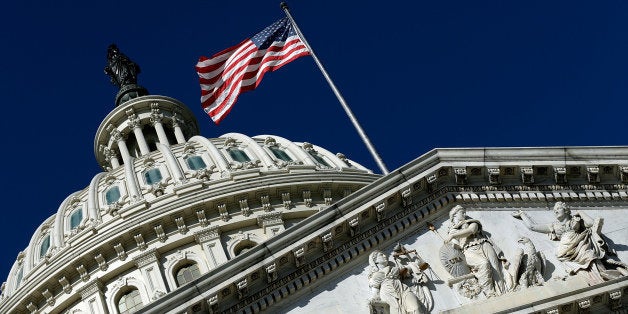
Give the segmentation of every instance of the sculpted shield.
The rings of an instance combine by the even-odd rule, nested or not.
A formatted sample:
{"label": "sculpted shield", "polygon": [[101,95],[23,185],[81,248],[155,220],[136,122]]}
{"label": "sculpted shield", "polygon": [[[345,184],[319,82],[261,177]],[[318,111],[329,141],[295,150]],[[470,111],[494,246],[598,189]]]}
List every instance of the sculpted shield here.
{"label": "sculpted shield", "polygon": [[453,277],[459,277],[470,273],[470,269],[465,260],[465,257],[462,251],[453,245],[448,243],[446,243],[440,248],[439,253],[440,259],[442,264]]}

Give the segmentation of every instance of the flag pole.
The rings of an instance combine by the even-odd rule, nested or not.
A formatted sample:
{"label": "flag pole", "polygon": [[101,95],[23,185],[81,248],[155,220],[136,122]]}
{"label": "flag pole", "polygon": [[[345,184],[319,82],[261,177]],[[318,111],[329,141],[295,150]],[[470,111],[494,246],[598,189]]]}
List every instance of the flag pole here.
{"label": "flag pole", "polygon": [[288,6],[285,2],[281,2],[280,6],[284,11],[294,27],[298,35],[306,47],[325,78],[351,121],[369,150],[384,175],[389,173],[385,165],[364,131],[358,122],[341,94],[331,79],[329,75],[305,38],[296,23],[289,10]]}

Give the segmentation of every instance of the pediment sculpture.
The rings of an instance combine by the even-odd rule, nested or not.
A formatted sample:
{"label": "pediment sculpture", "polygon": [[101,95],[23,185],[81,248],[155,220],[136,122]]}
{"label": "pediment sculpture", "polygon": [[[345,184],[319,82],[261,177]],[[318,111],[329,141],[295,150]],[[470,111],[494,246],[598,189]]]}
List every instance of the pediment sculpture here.
{"label": "pediment sculpture", "polygon": [[487,297],[500,295],[511,289],[513,280],[507,269],[509,263],[502,252],[485,234],[482,229],[481,221],[467,217],[465,208],[457,204],[450,210],[448,235],[443,239],[444,243],[440,250],[440,258],[443,265],[453,278],[448,279],[449,286],[456,285],[459,292],[467,298],[476,298],[481,292]]}
{"label": "pediment sculpture", "polygon": [[537,251],[535,246],[529,238],[525,237],[520,237],[517,242],[521,244],[523,248],[520,248],[517,252],[512,263],[512,270],[511,275],[513,278],[512,286],[511,290],[525,289],[531,286],[541,286],[544,282],[544,275],[547,268],[545,256],[542,251]]}
{"label": "pediment sculpture", "polygon": [[605,281],[628,275],[628,266],[615,258],[616,254],[607,244],[601,230],[604,220],[600,218],[592,218],[582,211],[573,211],[563,202],[556,202],[553,208],[556,221],[546,224],[536,224],[527,213],[520,210],[511,214],[516,218],[521,219],[527,228],[533,231],[548,234],[550,240],[558,241],[555,253],[558,260],[562,262],[568,274],[573,275],[583,272],[586,276],[587,281],[591,284],[595,284]]}
{"label": "pediment sculpture", "polygon": [[428,313],[433,304],[431,292],[426,285],[429,280],[424,271],[429,265],[422,260],[415,250],[408,250],[398,243],[393,252],[391,261],[383,251],[375,250],[369,256],[369,264],[368,279],[372,294],[369,300],[370,313],[389,313],[393,314],[418,313]]}

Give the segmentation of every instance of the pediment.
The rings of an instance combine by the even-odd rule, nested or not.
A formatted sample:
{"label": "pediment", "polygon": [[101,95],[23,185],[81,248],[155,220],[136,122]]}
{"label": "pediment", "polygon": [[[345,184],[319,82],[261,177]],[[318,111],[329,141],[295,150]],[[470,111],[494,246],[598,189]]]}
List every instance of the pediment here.
{"label": "pediment", "polygon": [[[449,284],[454,278],[441,261],[444,242],[451,224],[448,210],[454,206],[446,206],[440,215],[398,237],[398,242],[374,247],[373,250],[381,250],[394,265],[400,265],[392,256],[400,243],[406,250],[417,251],[412,254],[430,266],[423,272],[428,279],[427,284],[415,285],[410,278],[401,281],[411,289],[429,289],[432,298],[431,302],[423,302],[421,310],[425,312],[429,304],[429,313],[440,313],[511,312],[516,311],[545,313],[560,308],[560,313],[575,312],[592,306],[598,312],[610,311],[612,307],[611,293],[621,291],[628,285],[626,277],[594,283],[586,271],[570,275],[565,265],[555,254],[561,242],[553,240],[546,234],[529,230],[522,221],[513,217],[512,213],[521,210],[528,214],[539,224],[553,223],[556,219],[550,205],[542,207],[500,206],[485,207],[486,204],[470,202],[462,205],[467,208],[467,218],[481,223],[484,234],[510,266],[503,271],[510,271],[513,278],[518,254],[524,247],[518,240],[525,237],[531,240],[537,250],[546,258],[542,284],[523,287],[516,282],[516,287],[509,288],[500,295],[489,295],[476,286],[476,295],[473,291],[474,287],[466,287],[464,282]],[[282,312],[307,313],[326,311],[331,313],[376,312],[389,306],[373,301],[374,290],[369,286],[370,265],[367,257],[328,282],[289,302],[277,309]],[[625,227],[628,223],[628,206],[589,206],[582,209],[589,216],[602,219],[604,223],[601,230],[605,240],[616,255],[612,256],[614,260],[628,261],[628,231]]]}
{"label": "pediment", "polygon": [[[547,224],[557,219],[552,207],[558,202],[564,202],[575,211],[581,211],[593,218],[600,218],[595,232],[603,234],[620,261],[628,261],[628,232],[625,228],[628,211],[627,177],[628,147],[601,147],[597,148],[538,148],[434,150],[352,194],[273,238],[205,277],[199,284],[201,292],[194,300],[212,300],[211,309],[215,311],[266,310],[301,313],[327,311],[331,313],[364,312],[386,313],[389,306],[379,292],[374,292],[371,278],[393,276],[373,274],[372,255],[378,251],[384,252],[389,263],[394,264],[392,253],[397,243],[415,252],[430,266],[424,272],[428,282],[422,286],[412,281],[404,283],[410,289],[427,288],[432,296],[431,313],[446,311],[469,312],[483,306],[490,306],[488,312],[515,311],[546,313],[560,312],[573,313],[588,309],[599,311],[622,308],[628,282],[625,276],[594,282],[584,271],[568,276],[566,264],[556,254],[557,242],[544,233],[530,230],[521,219],[514,218],[512,212],[523,211],[536,223]],[[503,261],[514,261],[523,247],[517,240],[525,236],[546,259],[546,272],[542,274],[542,286],[530,281],[527,286],[512,290],[513,282],[504,284],[503,292],[495,293],[466,280],[452,281],[454,277],[441,258],[443,243],[450,233],[450,210],[459,205],[466,209],[466,219],[477,223],[495,249],[503,252]],[[481,280],[475,272],[482,267],[469,265],[471,272],[466,279]],[[167,297],[150,309],[169,310]],[[236,284],[247,277],[247,291],[239,291]],[[269,265],[274,265],[272,274],[266,274]],[[463,252],[467,261],[474,257]],[[412,304],[415,297],[406,294]],[[373,294],[381,297],[374,301]]]}

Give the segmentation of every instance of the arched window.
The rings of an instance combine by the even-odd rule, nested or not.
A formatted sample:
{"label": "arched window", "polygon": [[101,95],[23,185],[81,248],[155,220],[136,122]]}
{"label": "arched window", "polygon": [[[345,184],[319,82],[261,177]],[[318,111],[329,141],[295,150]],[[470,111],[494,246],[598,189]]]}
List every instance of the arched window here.
{"label": "arched window", "polygon": [[274,146],[270,146],[269,148],[270,150],[275,156],[277,158],[287,162],[293,161],[291,157],[283,150],[279,148]]}
{"label": "arched window", "polygon": [[197,170],[204,169],[207,167],[205,163],[201,157],[199,156],[188,156],[185,160],[190,170]]}
{"label": "arched window", "polygon": [[311,150],[307,152],[319,163],[327,167],[331,167],[320,154],[319,154],[315,151]]}
{"label": "arched window", "polygon": [[187,264],[177,270],[176,274],[176,278],[177,286],[181,286],[196,279],[200,277],[200,271],[198,266],[195,262],[191,264]]}
{"label": "arched window", "polygon": [[134,289],[128,291],[119,297],[118,302],[117,301],[118,310],[120,314],[128,314],[133,313],[142,308],[143,304],[138,290],[134,288]]}
{"label": "arched window", "polygon": [[250,162],[251,160],[248,156],[244,151],[237,148],[230,148],[227,150],[232,159],[239,162]]}
{"label": "arched window", "polygon": [[235,256],[237,256],[241,254],[246,252],[258,244],[254,242],[249,240],[243,240],[234,248],[234,252]]}
{"label": "arched window", "polygon": [[39,257],[40,259],[44,257],[48,251],[50,247],[50,235],[46,235],[41,242],[40,247],[40,253]]}
{"label": "arched window", "polygon": [[105,194],[106,204],[108,205],[112,204],[116,202],[120,199],[120,191],[118,187],[119,186],[113,186],[107,190]]}
{"label": "arched window", "polygon": [[79,226],[83,219],[83,214],[82,207],[77,207],[71,214],[69,219],[70,229],[73,230],[77,228]]}
{"label": "arched window", "polygon": [[161,172],[156,168],[152,168],[154,169],[147,170],[144,174],[145,182],[149,185],[151,185],[159,182],[163,179],[162,178]]}

